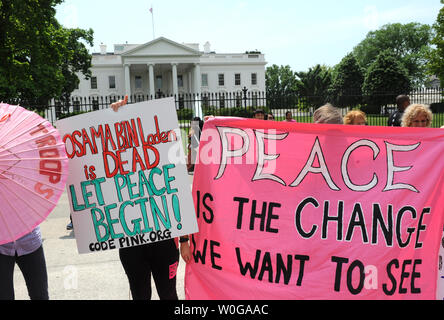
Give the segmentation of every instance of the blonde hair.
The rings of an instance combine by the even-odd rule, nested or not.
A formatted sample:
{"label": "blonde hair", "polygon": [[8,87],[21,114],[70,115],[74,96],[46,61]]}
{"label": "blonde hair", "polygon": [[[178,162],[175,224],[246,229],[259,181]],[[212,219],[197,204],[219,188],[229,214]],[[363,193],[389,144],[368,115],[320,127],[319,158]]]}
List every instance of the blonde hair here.
{"label": "blonde hair", "polygon": [[366,115],[363,111],[359,110],[351,110],[353,111],[349,111],[344,117],[344,124],[351,124],[355,121],[354,120],[360,117],[362,117],[366,123],[367,121]]}
{"label": "blonde hair", "polygon": [[426,116],[427,122],[427,127],[430,127],[432,123],[433,117],[433,115],[428,105],[420,104],[412,104],[406,108],[403,114],[401,121],[401,126],[404,127],[411,127],[413,121],[418,115],[423,114]]}
{"label": "blonde hair", "polygon": [[313,122],[316,123],[342,124],[343,124],[343,119],[340,110],[332,105],[328,103],[327,104],[317,109],[313,114]]}

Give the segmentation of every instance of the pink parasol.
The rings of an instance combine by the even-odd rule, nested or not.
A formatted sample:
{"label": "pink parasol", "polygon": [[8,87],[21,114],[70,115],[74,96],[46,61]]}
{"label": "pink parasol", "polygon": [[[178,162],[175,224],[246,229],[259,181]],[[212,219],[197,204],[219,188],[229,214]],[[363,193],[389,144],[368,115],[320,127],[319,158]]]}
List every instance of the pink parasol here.
{"label": "pink parasol", "polygon": [[68,172],[68,160],[64,145],[57,130],[45,119],[33,112],[20,107],[1,103],[0,108],[0,244],[8,243],[17,239],[28,233],[45,220],[56,205],[64,189]]}

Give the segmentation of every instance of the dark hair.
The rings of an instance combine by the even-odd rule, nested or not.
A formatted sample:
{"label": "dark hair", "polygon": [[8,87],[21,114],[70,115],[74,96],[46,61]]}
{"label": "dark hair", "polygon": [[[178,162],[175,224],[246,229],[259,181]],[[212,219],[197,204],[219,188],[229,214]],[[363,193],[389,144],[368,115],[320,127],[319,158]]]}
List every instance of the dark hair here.
{"label": "dark hair", "polygon": [[261,109],[257,109],[254,111],[254,115],[259,114],[264,114],[265,116],[265,112]]}
{"label": "dark hair", "polygon": [[403,105],[405,102],[410,101],[410,100],[409,96],[405,95],[398,95],[396,98],[396,103],[399,110],[402,111],[403,109]]}

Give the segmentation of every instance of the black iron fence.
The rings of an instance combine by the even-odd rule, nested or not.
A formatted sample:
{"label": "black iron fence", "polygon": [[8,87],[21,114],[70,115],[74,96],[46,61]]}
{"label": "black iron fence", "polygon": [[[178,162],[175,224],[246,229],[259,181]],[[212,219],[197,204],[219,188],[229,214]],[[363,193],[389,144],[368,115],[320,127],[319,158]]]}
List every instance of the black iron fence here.
{"label": "black iron fence", "polygon": [[[218,93],[186,94],[175,96],[158,95],[154,98],[174,97],[180,126],[187,131],[190,126],[191,120],[196,116],[202,118],[206,115],[248,117],[252,117],[255,110],[262,109],[266,114],[271,113],[277,121],[285,120],[285,116],[288,110],[292,113],[292,117],[298,122],[310,123],[315,109],[326,102],[326,98],[317,96],[300,96],[296,94],[267,96],[264,92],[254,92],[245,89],[239,92],[231,93]],[[108,108],[110,104],[125,97],[115,95],[102,97],[74,97],[68,100],[53,100],[47,105],[35,105],[24,102],[20,103],[23,106],[36,111],[53,123],[57,120],[82,113]],[[442,87],[433,89],[419,89],[409,93],[411,103],[429,104],[434,114],[433,127],[440,127],[444,125],[444,93]],[[393,102],[377,108],[377,112],[367,113],[367,121],[369,125],[375,125],[386,126],[389,114],[395,110],[396,106]],[[131,95],[128,100],[129,104],[150,100],[155,97],[147,95]],[[366,110],[365,97],[362,97],[362,104],[341,108],[344,115],[351,109],[356,108]],[[381,95],[394,96],[393,93],[381,93]],[[17,101],[9,101],[9,103],[18,103]]]}

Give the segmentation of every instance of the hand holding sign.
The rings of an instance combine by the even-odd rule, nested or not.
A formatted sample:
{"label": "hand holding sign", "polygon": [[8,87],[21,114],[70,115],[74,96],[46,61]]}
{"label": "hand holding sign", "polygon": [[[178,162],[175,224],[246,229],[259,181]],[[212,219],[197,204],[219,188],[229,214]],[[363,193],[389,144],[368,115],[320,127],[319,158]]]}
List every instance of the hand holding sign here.
{"label": "hand holding sign", "polygon": [[126,105],[128,101],[128,95],[125,95],[124,99],[122,100],[120,100],[111,104],[110,106],[116,113],[120,107]]}

